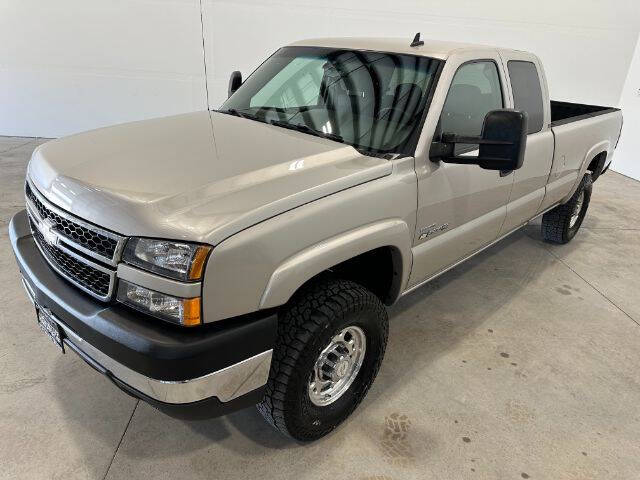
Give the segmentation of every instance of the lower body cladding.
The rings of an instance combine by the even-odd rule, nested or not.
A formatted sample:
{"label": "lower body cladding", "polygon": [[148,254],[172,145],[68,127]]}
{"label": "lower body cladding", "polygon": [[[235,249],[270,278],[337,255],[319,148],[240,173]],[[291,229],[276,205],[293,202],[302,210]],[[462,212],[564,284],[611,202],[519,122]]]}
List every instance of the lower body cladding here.
{"label": "lower body cladding", "polygon": [[76,353],[95,369],[106,376],[127,393],[143,400],[170,415],[182,418],[210,418],[255,404],[261,400],[268,377],[278,321],[274,312],[268,312],[231,319],[200,327],[187,329],[149,318],[116,303],[103,304],[85,295],[53,271],[40,253],[31,234],[26,214],[23,210],[13,217],[9,228],[11,242],[27,293],[37,309],[42,310],[51,324],[56,325],[63,346]]}

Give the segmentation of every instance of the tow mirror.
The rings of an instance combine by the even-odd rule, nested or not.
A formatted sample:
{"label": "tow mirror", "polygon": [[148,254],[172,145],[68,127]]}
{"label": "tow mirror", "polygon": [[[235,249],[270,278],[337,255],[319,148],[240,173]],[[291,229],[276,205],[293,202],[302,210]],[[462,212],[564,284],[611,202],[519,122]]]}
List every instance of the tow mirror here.
{"label": "tow mirror", "polygon": [[[476,164],[485,169],[507,172],[518,169],[523,165],[527,134],[527,116],[526,112],[509,109],[501,109],[488,112],[485,117],[481,136],[464,136],[447,133],[442,133],[442,141],[433,143],[430,150],[430,159],[435,162],[440,161],[447,163],[466,164]],[[454,152],[456,144],[479,144],[479,151],[478,156],[456,156]]]}
{"label": "tow mirror", "polygon": [[228,86],[228,97],[229,97],[241,86],[242,82],[242,75],[240,71],[233,71],[231,74]]}

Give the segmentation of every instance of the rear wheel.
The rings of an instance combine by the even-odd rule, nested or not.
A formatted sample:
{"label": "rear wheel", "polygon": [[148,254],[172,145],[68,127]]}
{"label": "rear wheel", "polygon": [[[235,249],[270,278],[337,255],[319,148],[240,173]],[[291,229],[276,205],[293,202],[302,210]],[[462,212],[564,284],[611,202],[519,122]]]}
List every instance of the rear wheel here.
{"label": "rear wheel", "polygon": [[591,174],[586,174],[580,184],[577,190],[568,202],[553,209],[545,214],[542,219],[542,235],[545,241],[561,244],[568,243],[575,235],[579,229],[585,217],[590,201],[592,186]]}
{"label": "rear wheel", "polygon": [[286,435],[302,441],[315,440],[327,434],[348,417],[363,399],[376,376],[384,355],[388,334],[388,323],[386,311],[380,300],[371,292],[354,282],[336,279],[325,278],[302,288],[284,308],[278,320],[278,335],[265,395],[258,408],[268,422]]}

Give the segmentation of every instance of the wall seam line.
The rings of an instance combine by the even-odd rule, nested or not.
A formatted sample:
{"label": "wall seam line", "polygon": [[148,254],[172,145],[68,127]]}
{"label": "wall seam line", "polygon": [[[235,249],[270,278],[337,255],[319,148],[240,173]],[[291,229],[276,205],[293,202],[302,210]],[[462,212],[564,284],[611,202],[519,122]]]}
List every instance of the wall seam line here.
{"label": "wall seam line", "polygon": [[200,14],[201,32],[202,44],[203,60],[205,83],[205,89],[207,109],[209,111],[211,107],[210,104],[208,86],[207,61],[205,40],[204,23],[203,5],[202,0],[199,0]]}

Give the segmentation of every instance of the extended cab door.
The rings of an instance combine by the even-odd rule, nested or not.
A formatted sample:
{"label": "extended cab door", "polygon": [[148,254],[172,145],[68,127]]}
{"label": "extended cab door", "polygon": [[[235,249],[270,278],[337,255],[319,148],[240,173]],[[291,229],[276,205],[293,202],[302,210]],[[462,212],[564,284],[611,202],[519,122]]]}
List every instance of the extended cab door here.
{"label": "extended cab door", "polygon": [[553,159],[554,140],[550,125],[551,119],[549,98],[543,69],[541,63],[534,55],[523,52],[501,51],[509,87],[509,101],[512,108],[525,111],[528,115],[528,132],[524,162],[521,168],[513,172],[514,183],[507,207],[507,216],[500,234],[506,234],[530,220],[538,212],[544,197]]}
{"label": "extended cab door", "polygon": [[[506,206],[514,175],[501,175],[500,171],[486,170],[476,165],[449,164],[431,161],[429,157],[429,145],[444,133],[472,136],[480,136],[485,115],[490,111],[506,107],[508,100],[508,93],[500,56],[496,50],[488,49],[479,55],[477,49],[470,53],[457,53],[449,58],[444,67],[428,113],[420,143],[416,153],[416,170],[418,181],[417,225],[413,247],[414,261],[409,283],[409,289],[495,240],[505,218]],[[477,155],[477,145],[459,145],[456,153],[461,154]]]}

